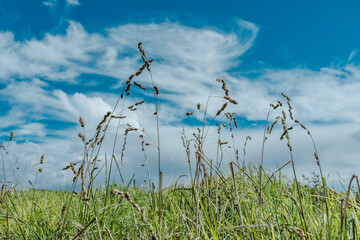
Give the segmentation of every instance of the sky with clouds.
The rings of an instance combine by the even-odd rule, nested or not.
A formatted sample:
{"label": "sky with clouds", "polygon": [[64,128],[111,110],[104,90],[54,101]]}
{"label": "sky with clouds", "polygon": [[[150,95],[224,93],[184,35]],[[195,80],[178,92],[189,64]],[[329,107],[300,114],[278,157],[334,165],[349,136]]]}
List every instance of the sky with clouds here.
{"label": "sky with clouds", "polygon": [[[235,147],[242,150],[247,135],[253,138],[247,145],[247,161],[259,163],[264,125],[270,104],[280,98],[283,91],[291,98],[294,116],[309,128],[316,143],[325,174],[336,183],[360,171],[360,67],[359,63],[360,31],[358,24],[360,3],[353,1],[342,3],[334,1],[303,1],[299,2],[279,1],[223,1],[220,6],[218,1],[184,1],[168,3],[168,1],[140,1],[48,0],[38,1],[16,0],[0,0],[0,132],[1,144],[6,147],[5,166],[9,181],[25,184],[36,181],[38,188],[67,188],[72,182],[72,173],[61,169],[70,163],[83,159],[83,144],[78,135],[82,130],[78,122],[80,115],[85,123],[85,135],[89,140],[105,113],[112,110],[129,76],[137,71],[142,64],[141,55],[137,48],[138,42],[142,42],[147,57],[154,60],[151,64],[152,77],[159,89],[159,115],[162,168],[167,185],[174,183],[181,174],[189,174],[187,159],[180,137],[184,128],[188,138],[202,124],[203,112],[194,110],[199,102],[204,108],[210,95],[207,116],[208,124],[224,102],[221,86],[216,80],[219,76],[225,80],[231,96],[238,104],[229,104],[226,111],[235,112],[240,127],[235,130]],[[145,141],[156,141],[156,122],[150,73],[144,71],[136,80],[149,90],[143,91],[133,85],[130,95],[121,102],[115,113],[119,113],[122,108],[145,99],[145,103],[139,106],[137,111],[125,111],[127,119],[121,120],[117,139],[117,120],[112,121],[100,153],[100,167],[104,165],[104,159],[111,156],[116,138],[115,155],[119,160],[124,139],[123,134],[128,124],[146,131]],[[137,183],[145,184],[146,170],[139,137],[135,134],[129,134],[122,169],[124,181],[129,181],[134,174]],[[301,175],[317,171],[311,140],[301,128],[295,128],[291,135],[297,169]],[[272,170],[290,160],[286,142],[279,140],[281,127],[274,129],[265,146],[264,166]],[[217,127],[210,128],[204,145],[210,159],[216,159]],[[157,179],[157,157],[155,147],[148,146],[146,152],[152,178]],[[227,164],[234,158],[232,145],[223,149],[225,172]],[[43,173],[38,173],[40,157],[45,154]],[[223,141],[232,141],[225,128],[221,137]],[[99,173],[98,182],[102,183],[105,178],[104,169]],[[8,142],[10,131],[14,131],[14,141]],[[222,115],[215,122],[227,122]],[[270,122],[274,120],[279,111],[270,116]],[[185,112],[195,111],[192,116],[186,116]],[[119,175],[113,174],[114,179],[119,181]],[[283,169],[290,174],[291,169]]]}

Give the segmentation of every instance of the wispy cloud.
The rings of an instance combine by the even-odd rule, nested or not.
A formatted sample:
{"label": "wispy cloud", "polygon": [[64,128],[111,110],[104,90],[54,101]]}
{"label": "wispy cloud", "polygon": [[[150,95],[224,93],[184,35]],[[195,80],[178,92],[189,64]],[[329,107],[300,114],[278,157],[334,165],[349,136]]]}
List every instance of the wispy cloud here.
{"label": "wispy cloud", "polygon": [[46,0],[42,2],[45,6],[47,6],[51,7],[51,8],[56,6],[57,2],[57,0]]}
{"label": "wispy cloud", "polygon": [[77,0],[67,0],[67,3],[70,5],[80,5],[79,1]]}
{"label": "wispy cloud", "polygon": [[357,53],[359,51],[355,50],[351,52],[348,59],[349,62],[353,60],[353,59]]}

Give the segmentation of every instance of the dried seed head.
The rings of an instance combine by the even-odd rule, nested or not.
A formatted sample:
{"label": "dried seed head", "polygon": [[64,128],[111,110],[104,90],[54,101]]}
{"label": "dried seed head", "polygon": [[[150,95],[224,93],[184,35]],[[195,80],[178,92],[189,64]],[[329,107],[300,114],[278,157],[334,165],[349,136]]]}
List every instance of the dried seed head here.
{"label": "dried seed head", "polygon": [[43,172],[43,168],[39,168],[39,171],[40,173]]}
{"label": "dried seed head", "polygon": [[14,131],[11,131],[10,137],[10,141],[12,141],[14,137]]}
{"label": "dried seed head", "polygon": [[291,101],[289,97],[283,93],[281,93],[282,96],[288,100],[286,101]]}
{"label": "dried seed head", "polygon": [[236,128],[238,128],[238,125],[236,119],[234,118],[233,120]]}
{"label": "dried seed head", "polygon": [[137,106],[142,104],[146,101],[145,100],[141,100],[143,101],[140,101],[136,103],[135,102],[135,106]]}
{"label": "dried seed head", "polygon": [[188,116],[193,114],[193,110],[192,112],[187,112],[186,115]]}
{"label": "dried seed head", "polygon": [[128,93],[130,91],[131,85],[130,83],[126,85],[126,87],[125,92]]}
{"label": "dried seed head", "polygon": [[135,74],[132,74],[129,78],[127,82],[125,83],[127,84],[131,82],[131,81],[135,76]]}
{"label": "dried seed head", "polygon": [[232,99],[228,100],[230,101],[230,103],[237,105],[238,103],[236,100]]}
{"label": "dried seed head", "polygon": [[70,168],[70,164],[69,166],[64,167],[62,170],[66,170]]}
{"label": "dried seed head", "polygon": [[78,136],[79,137],[81,138],[84,143],[85,141],[85,136],[81,133],[79,133]]}
{"label": "dried seed head", "polygon": [[292,107],[289,101],[287,103],[290,110],[292,109]]}
{"label": "dried seed head", "polygon": [[283,140],[283,137],[286,135],[287,131],[284,131],[280,138],[280,140]]}
{"label": "dried seed head", "polygon": [[199,102],[197,105],[197,109],[200,110],[201,106],[201,104]]}
{"label": "dried seed head", "polygon": [[82,128],[84,128],[85,125],[83,120],[81,116],[79,118],[79,122]]}
{"label": "dried seed head", "polygon": [[119,119],[123,119],[127,117],[125,116],[120,116],[112,115],[111,118]]}
{"label": "dried seed head", "polygon": [[137,72],[134,74],[137,76],[139,76],[143,71],[147,65],[146,62],[145,64],[141,66]]}
{"label": "dried seed head", "polygon": [[159,94],[159,90],[157,86],[152,87],[154,88],[156,94],[158,95]]}
{"label": "dried seed head", "polygon": [[148,89],[140,84],[141,83],[134,82],[134,85],[142,89],[142,90],[146,90]]}
{"label": "dried seed head", "polygon": [[224,104],[223,105],[218,111],[216,114],[216,116],[220,115],[222,111],[224,111],[228,104],[228,102],[227,102]]}
{"label": "dried seed head", "polygon": [[44,162],[45,155],[44,154],[41,156],[40,163],[41,164],[45,163]]}
{"label": "dried seed head", "polygon": [[270,135],[272,131],[274,126],[277,124],[278,120],[278,119],[274,121],[270,128],[269,133]]}
{"label": "dried seed head", "polygon": [[222,145],[228,144],[228,142],[221,142],[219,139],[219,143],[220,147]]}

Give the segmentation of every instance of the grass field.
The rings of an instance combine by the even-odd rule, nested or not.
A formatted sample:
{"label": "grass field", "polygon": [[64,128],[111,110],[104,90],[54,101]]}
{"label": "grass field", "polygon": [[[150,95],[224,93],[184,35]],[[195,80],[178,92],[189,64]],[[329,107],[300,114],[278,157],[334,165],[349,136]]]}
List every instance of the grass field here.
{"label": "grass field", "polygon": [[[81,162],[70,162],[63,171],[71,171],[74,175],[72,187],[67,192],[33,189],[17,189],[5,180],[8,173],[4,171],[0,202],[0,236],[4,239],[246,239],[360,239],[358,177],[354,175],[349,184],[342,192],[329,188],[323,175],[315,143],[309,130],[293,116],[290,97],[283,93],[280,100],[270,104],[264,130],[263,147],[271,136],[273,128],[280,127],[283,132],[280,138],[287,145],[290,157],[289,162],[275,171],[267,171],[263,169],[264,149],[259,165],[245,164],[246,144],[251,138],[247,137],[243,149],[234,149],[234,160],[224,166],[218,158],[212,158],[203,150],[209,127],[216,127],[218,131],[217,151],[232,143],[237,126],[236,114],[225,111],[228,105],[238,103],[231,95],[224,79],[217,78],[224,102],[213,117],[207,113],[208,106],[196,105],[193,110],[203,113],[203,124],[195,127],[190,139],[184,132],[182,137],[183,147],[188,157],[183,161],[189,164],[190,183],[186,185],[177,184],[164,188],[162,180],[160,137],[159,136],[158,98],[160,90],[152,78],[150,65],[153,61],[147,58],[140,42],[138,46],[142,58],[143,64],[136,73],[130,76],[113,110],[105,114],[95,131],[94,135],[88,138],[84,131],[78,135],[84,143],[84,156]],[[158,180],[157,184],[148,176],[149,187],[143,189],[112,183],[110,175],[119,174],[124,155],[119,159],[113,157],[105,162],[105,167],[97,160],[110,122],[118,123],[124,119],[126,111],[136,111],[144,101],[121,107],[120,115],[114,115],[124,99],[131,94],[132,86],[152,93],[154,102],[157,130],[155,144],[158,162]],[[307,184],[300,183],[292,153],[291,133],[294,128],[300,128],[307,132],[314,148],[314,166],[318,167],[319,174]],[[146,70],[150,73],[152,88],[147,88],[134,80]],[[137,133],[142,140],[147,133],[130,125],[124,132],[122,154],[125,150],[127,135],[131,132]],[[108,180],[103,187],[97,187],[93,184],[100,171],[105,171]],[[5,146],[1,146],[3,170],[8,159]],[[222,141],[221,134],[225,131],[230,131],[230,141]],[[285,168],[291,168],[293,175],[285,177],[281,172]],[[142,144],[147,169],[149,169],[144,148],[147,144],[143,139]],[[43,171],[42,164],[46,156],[42,156],[39,165],[39,172]],[[80,117],[79,123],[83,129],[85,122]],[[222,115],[227,122],[216,121]],[[186,117],[192,117],[193,112],[188,112]],[[12,132],[10,140],[14,137]]]}

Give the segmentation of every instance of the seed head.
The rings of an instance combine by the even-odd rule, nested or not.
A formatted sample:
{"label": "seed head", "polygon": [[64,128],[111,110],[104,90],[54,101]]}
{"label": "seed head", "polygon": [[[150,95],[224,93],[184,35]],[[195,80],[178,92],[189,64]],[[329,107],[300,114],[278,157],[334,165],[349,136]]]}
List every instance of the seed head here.
{"label": "seed head", "polygon": [[154,88],[156,95],[160,94],[159,93],[159,90],[157,86],[152,87]]}
{"label": "seed head", "polygon": [[84,128],[85,125],[83,120],[81,116],[79,118],[79,122],[82,128]]}

